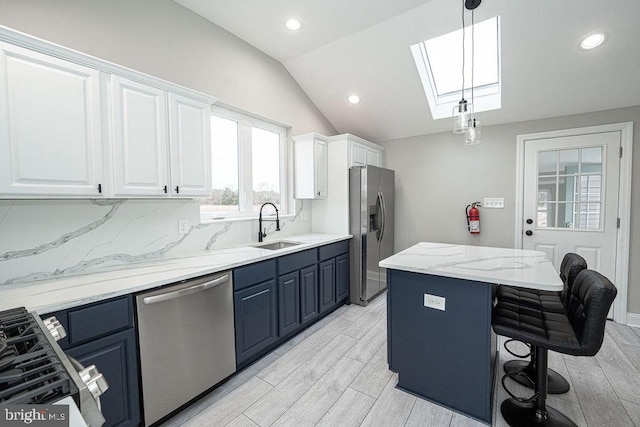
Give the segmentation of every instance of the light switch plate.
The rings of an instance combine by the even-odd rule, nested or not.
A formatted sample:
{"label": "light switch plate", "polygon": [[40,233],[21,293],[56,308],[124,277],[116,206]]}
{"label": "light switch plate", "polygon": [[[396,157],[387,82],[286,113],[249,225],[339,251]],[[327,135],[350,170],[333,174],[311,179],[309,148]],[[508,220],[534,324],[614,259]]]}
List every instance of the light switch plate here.
{"label": "light switch plate", "polygon": [[504,207],[504,198],[484,198],[484,201],[482,205],[483,208],[496,209],[503,209]]}
{"label": "light switch plate", "polygon": [[443,297],[438,296],[429,294],[424,294],[424,306],[430,308],[436,309],[438,310],[445,311],[445,305],[446,299]]}

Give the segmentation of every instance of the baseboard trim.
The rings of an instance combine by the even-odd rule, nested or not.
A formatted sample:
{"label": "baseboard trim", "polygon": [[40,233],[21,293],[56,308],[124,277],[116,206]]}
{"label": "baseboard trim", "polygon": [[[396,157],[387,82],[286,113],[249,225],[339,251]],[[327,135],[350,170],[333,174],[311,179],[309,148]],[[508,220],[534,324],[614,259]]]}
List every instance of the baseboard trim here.
{"label": "baseboard trim", "polygon": [[636,327],[640,328],[640,314],[634,313],[627,313],[627,325],[629,326]]}

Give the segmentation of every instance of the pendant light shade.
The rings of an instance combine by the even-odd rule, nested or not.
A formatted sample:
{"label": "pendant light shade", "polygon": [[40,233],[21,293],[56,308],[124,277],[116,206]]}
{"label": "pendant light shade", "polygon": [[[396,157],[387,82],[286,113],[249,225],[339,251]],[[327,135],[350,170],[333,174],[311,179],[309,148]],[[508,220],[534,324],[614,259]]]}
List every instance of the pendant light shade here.
{"label": "pendant light shade", "polygon": [[465,145],[476,145],[481,143],[481,128],[480,121],[474,118],[470,120],[470,125],[465,135]]}
{"label": "pendant light shade", "polygon": [[453,115],[454,119],[453,126],[453,133],[459,134],[467,132],[469,128],[471,121],[472,116],[471,112],[470,107],[467,101],[463,98],[453,109]]}

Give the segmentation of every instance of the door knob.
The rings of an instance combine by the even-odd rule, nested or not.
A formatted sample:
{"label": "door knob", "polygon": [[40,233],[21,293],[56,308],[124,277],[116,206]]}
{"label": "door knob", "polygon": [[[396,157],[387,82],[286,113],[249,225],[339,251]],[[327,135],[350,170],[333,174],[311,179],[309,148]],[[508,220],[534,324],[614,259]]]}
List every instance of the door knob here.
{"label": "door knob", "polygon": [[533,220],[531,219],[527,219],[526,222],[528,224],[532,224],[533,222]]}
{"label": "door knob", "polygon": [[528,236],[530,236],[534,233],[530,230],[528,230],[524,233]]}

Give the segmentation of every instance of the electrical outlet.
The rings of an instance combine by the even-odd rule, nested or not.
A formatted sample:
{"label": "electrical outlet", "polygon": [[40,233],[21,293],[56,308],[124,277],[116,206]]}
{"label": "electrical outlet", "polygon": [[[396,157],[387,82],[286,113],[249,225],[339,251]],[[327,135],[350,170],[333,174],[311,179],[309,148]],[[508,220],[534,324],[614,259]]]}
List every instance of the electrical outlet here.
{"label": "electrical outlet", "polygon": [[438,296],[429,294],[424,294],[424,306],[430,308],[436,309],[438,310],[445,311],[445,305],[446,299],[443,297]]}
{"label": "electrical outlet", "polygon": [[503,209],[504,207],[504,198],[484,198],[484,201],[481,208],[498,209]]}
{"label": "electrical outlet", "polygon": [[188,233],[189,231],[189,220],[187,219],[180,219],[178,222],[179,229],[179,233],[183,235]]}

